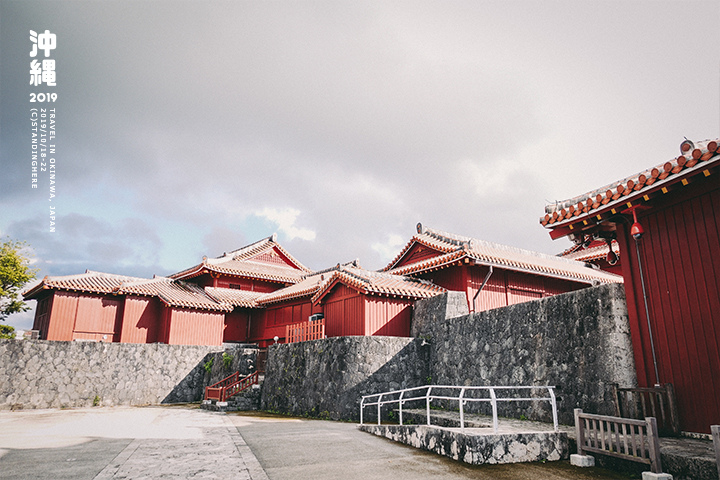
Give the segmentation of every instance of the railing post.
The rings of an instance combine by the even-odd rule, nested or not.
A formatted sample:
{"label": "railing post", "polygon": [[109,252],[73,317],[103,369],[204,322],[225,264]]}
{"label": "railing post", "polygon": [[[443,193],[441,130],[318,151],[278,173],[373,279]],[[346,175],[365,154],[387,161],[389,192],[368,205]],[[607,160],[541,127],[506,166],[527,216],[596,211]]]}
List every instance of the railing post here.
{"label": "railing post", "polygon": [[615,401],[615,416],[618,417],[622,417],[621,413],[620,398],[619,384],[617,383],[613,383],[611,384],[613,391],[613,397]]}
{"label": "railing post", "polygon": [[558,420],[557,410],[556,399],[554,392],[553,387],[548,387],[549,393],[551,400],[552,413],[553,417],[554,432],[558,432],[559,431]]}
{"label": "railing post", "polygon": [[647,434],[649,454],[651,462],[651,473],[662,473],[662,468],[657,427],[657,422],[655,417],[647,417],[645,420],[647,424]]}
{"label": "railing post", "polygon": [[378,425],[381,425],[381,407],[382,403],[381,402],[383,394],[380,394],[379,398],[378,399],[377,413],[378,417],[377,421]]}
{"label": "railing post", "polygon": [[668,406],[669,414],[669,419],[670,427],[674,435],[680,435],[681,430],[679,420],[677,405],[674,393],[674,388],[672,383],[665,384],[665,389]]}
{"label": "railing post", "polygon": [[399,405],[399,423],[402,427],[403,423],[403,414],[402,409],[403,401],[402,401],[405,391],[404,389],[400,394],[398,405]]}
{"label": "railing post", "polygon": [[360,409],[360,425],[363,425],[363,414],[365,397],[364,396],[361,398]]}
{"label": "railing post", "polygon": [[494,433],[498,434],[498,427],[497,404],[497,400],[494,389],[490,387],[489,392],[490,390],[491,399],[491,403],[493,414],[493,427]]}
{"label": "railing post", "polygon": [[581,417],[582,409],[577,409],[577,407],[574,411],[575,425],[575,429],[577,448],[577,455],[583,455],[584,437],[584,432],[583,425]]}
{"label": "railing post", "polygon": [[460,393],[459,400],[460,422],[461,431],[462,430],[464,430],[464,410],[463,399],[465,391],[465,388],[462,388]]}
{"label": "railing post", "polygon": [[433,387],[429,386],[426,395],[426,415],[427,423],[428,427],[431,423],[430,416],[430,395],[432,388]]}
{"label": "railing post", "polygon": [[717,467],[718,471],[718,475],[720,478],[720,425],[711,425],[711,431],[712,435]]}

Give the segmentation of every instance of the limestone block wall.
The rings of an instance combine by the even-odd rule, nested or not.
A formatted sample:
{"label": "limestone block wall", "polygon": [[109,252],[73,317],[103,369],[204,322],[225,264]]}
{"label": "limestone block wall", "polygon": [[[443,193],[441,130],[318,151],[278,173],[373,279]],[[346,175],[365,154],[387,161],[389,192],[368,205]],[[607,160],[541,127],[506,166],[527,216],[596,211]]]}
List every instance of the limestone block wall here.
{"label": "limestone block wall", "polygon": [[[449,299],[442,296],[420,301],[415,305],[414,334],[430,342],[430,368],[433,384],[446,385],[553,385],[558,387],[560,423],[572,424],[574,407],[593,413],[614,415],[611,382],[625,386],[636,386],[637,382],[623,287],[620,283],[583,289],[578,291],[455,318],[441,318],[453,303],[452,292]],[[504,415],[550,421],[549,403],[533,404],[516,404],[503,410]]]}
{"label": "limestone block wall", "polygon": [[428,364],[429,350],[419,339],[392,337],[356,337],[338,337],[301,343],[272,345],[269,350],[261,401],[261,409],[297,415],[307,415],[324,418],[359,421],[359,406],[361,396],[380,392],[422,385],[429,380]]}
{"label": "limestone block wall", "polygon": [[424,450],[446,456],[458,461],[476,465],[548,461],[555,461],[568,458],[569,454],[567,432],[535,432],[488,434],[479,435],[475,434],[466,435],[457,429],[451,430],[422,425],[417,426],[381,425],[382,426],[366,424],[359,427],[363,431]]}
{"label": "limestone block wall", "polygon": [[[48,408],[90,406],[98,402],[102,405],[136,405],[200,401],[205,386],[229,374],[223,365],[221,347],[154,344],[134,344],[29,340],[0,340],[0,409],[29,408]],[[245,371],[254,361],[256,350],[232,348],[229,352],[233,357],[233,366]],[[204,365],[211,357],[215,357],[212,374],[206,372]]]}

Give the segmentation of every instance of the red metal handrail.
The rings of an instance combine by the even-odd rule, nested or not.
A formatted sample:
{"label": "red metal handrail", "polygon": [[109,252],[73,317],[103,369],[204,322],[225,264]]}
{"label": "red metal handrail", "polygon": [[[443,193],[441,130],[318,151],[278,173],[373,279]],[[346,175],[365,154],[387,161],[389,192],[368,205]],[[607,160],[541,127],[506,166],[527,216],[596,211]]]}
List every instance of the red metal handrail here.
{"label": "red metal handrail", "polygon": [[206,388],[220,388],[229,385],[238,381],[239,377],[239,371],[238,371],[214,384]]}
{"label": "red metal handrail", "polygon": [[325,319],[323,318],[317,320],[300,322],[286,326],[286,343],[293,343],[305,341],[321,339],[325,338]]}
{"label": "red metal handrail", "polygon": [[236,372],[223,380],[205,388],[204,400],[215,400],[219,402],[225,402],[231,397],[255,384],[259,384],[259,375],[257,371],[239,380],[239,372]]}

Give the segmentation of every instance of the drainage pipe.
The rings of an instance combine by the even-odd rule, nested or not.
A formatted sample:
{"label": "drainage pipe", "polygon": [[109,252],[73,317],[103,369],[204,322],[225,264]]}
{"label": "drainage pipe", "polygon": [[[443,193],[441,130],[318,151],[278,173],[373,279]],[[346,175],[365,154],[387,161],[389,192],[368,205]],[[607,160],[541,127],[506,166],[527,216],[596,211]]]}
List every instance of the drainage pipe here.
{"label": "drainage pipe", "polygon": [[485,277],[485,279],[476,293],[473,298],[472,304],[473,310],[473,314],[476,310],[476,299],[480,292],[481,292],[488,281],[493,272],[493,266],[489,264],[489,270]]}
{"label": "drainage pipe", "polygon": [[656,380],[656,386],[660,386],[656,355],[652,330],[649,313],[648,302],[640,254],[639,247],[639,238],[635,238],[635,243],[638,265],[640,276],[642,290],[645,310],[650,342],[651,350],[653,358],[655,378]]}

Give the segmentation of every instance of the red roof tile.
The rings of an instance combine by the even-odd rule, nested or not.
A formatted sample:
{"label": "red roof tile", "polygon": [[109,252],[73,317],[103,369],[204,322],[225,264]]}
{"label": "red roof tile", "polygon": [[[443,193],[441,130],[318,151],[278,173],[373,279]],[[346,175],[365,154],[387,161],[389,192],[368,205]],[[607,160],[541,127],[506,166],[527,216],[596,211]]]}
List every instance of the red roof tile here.
{"label": "red roof tile", "polygon": [[39,284],[33,287],[24,294],[25,299],[35,298],[40,291],[51,289],[86,292],[87,293],[124,295],[129,294],[157,297],[170,306],[222,311],[231,311],[233,307],[231,303],[222,301],[217,301],[206,294],[202,288],[196,285],[163,277],[148,279],[91,271],[87,270],[85,274],[51,277],[46,276]]}
{"label": "red roof tile", "polygon": [[601,221],[621,211],[650,200],[650,196],[659,191],[666,192],[668,187],[680,183],[687,184],[691,178],[697,175],[708,175],[720,166],[720,139],[699,142],[695,145],[690,142],[683,142],[681,150],[683,154],[671,160],[639,173],[570,199],[545,206],[546,215],[540,219],[540,223],[548,228],[568,227],[572,231],[573,224],[580,223],[584,226]]}
{"label": "red roof tile", "polygon": [[205,287],[205,293],[211,298],[219,303],[223,303],[231,305],[235,307],[258,308],[257,299],[265,294],[261,292],[250,291],[230,288]]}
{"label": "red roof tile", "polygon": [[[296,283],[311,271],[288,253],[276,240],[276,236],[274,235],[213,259],[204,258],[202,263],[177,273],[170,275],[170,278],[179,279],[191,278],[206,272],[213,272],[284,283]],[[292,265],[281,263],[275,264],[257,260],[259,256],[275,250],[280,252]]]}
{"label": "red roof tile", "polygon": [[[591,284],[595,282],[608,283],[622,283],[623,277],[588,267],[584,263],[522,249],[430,229],[418,224],[418,234],[414,236],[401,252],[383,271],[400,275],[415,274],[440,268],[468,260],[477,265],[490,265],[506,269]],[[444,253],[411,264],[395,267],[403,257],[417,242]]]}
{"label": "red roof tile", "polygon": [[112,293],[120,286],[124,283],[129,282],[142,281],[143,279],[137,277],[133,277],[87,270],[82,274],[63,276],[45,277],[36,285],[24,292],[24,298],[29,299],[34,298],[42,290],[54,289],[85,292],[92,293]]}
{"label": "red roof tile", "polygon": [[339,264],[335,266],[315,273],[311,275],[306,276],[303,280],[298,283],[273,292],[267,293],[258,299],[258,305],[265,305],[279,302],[291,299],[314,295],[320,287],[321,283],[330,277],[336,271],[344,267],[359,266],[358,261],[357,260],[344,264]]}
{"label": "red roof tile", "polygon": [[428,281],[382,272],[369,271],[360,268],[342,266],[322,282],[318,290],[312,298],[313,303],[318,302],[325,294],[329,292],[336,283],[342,283],[364,294],[374,294],[415,299],[431,297],[445,292],[447,290]]}
{"label": "red roof tile", "polygon": [[117,293],[122,294],[133,294],[157,297],[166,304],[170,306],[219,311],[232,311],[233,307],[231,304],[217,301],[208,295],[203,288],[191,283],[185,282],[164,277],[157,277],[153,279],[134,282],[124,284],[117,289]]}
{"label": "red roof tile", "polygon": [[[575,245],[558,255],[561,257],[581,262],[591,262],[591,261],[607,257],[609,250],[606,242],[602,240],[595,240],[587,247],[583,248],[582,245]],[[613,252],[620,258],[619,244],[616,240],[612,240],[612,246]]]}

